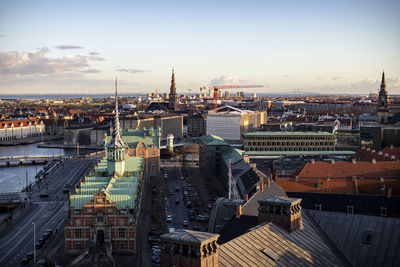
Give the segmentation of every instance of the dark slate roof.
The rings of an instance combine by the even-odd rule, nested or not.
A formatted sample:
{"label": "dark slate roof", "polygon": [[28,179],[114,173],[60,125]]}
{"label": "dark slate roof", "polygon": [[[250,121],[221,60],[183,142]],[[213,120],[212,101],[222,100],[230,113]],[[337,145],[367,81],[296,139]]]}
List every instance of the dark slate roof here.
{"label": "dark slate roof", "polygon": [[169,109],[168,108],[169,104],[166,102],[151,102],[149,106],[147,107],[146,111],[156,111],[160,110],[163,111],[168,112]]}
{"label": "dark slate roof", "polygon": [[336,246],[354,266],[400,266],[400,219],[353,214],[311,210],[307,210],[308,213],[333,242]]}
{"label": "dark slate roof", "polygon": [[255,216],[251,216],[243,215],[239,218],[234,217],[230,220],[219,233],[220,235],[218,242],[219,244],[223,244],[247,232],[249,229],[258,225],[258,218]]}
{"label": "dark slate roof", "polygon": [[[239,219],[234,219],[226,231],[234,232],[236,228],[241,233],[229,241],[227,239],[219,248],[219,266],[318,266],[346,266],[346,263],[341,260],[340,256],[335,253],[315,228],[313,223],[308,216],[302,214],[303,228],[290,233],[276,224],[271,222],[267,222],[249,230],[244,234],[243,227],[253,224],[257,217],[251,216],[243,216]],[[219,241],[223,238],[222,233]]]}
{"label": "dark slate roof", "polygon": [[218,233],[224,226],[227,223],[234,217],[237,212],[237,207],[245,202],[241,199],[227,199],[222,197],[217,199],[213,206],[210,216],[208,226],[208,231],[214,233]]}

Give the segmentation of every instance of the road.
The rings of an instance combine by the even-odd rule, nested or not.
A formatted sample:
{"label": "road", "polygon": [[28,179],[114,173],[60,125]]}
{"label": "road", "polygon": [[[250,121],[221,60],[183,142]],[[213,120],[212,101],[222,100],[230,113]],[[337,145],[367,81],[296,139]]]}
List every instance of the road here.
{"label": "road", "polygon": [[[64,233],[63,227],[68,214],[68,194],[62,193],[66,183],[74,185],[85,176],[98,160],[90,157],[83,159],[73,159],[65,161],[53,170],[41,183],[34,186],[30,201],[22,210],[18,211],[8,225],[2,226],[0,233],[0,264],[3,266],[19,266],[21,261],[29,252],[33,252],[33,227],[32,223],[35,223],[36,233],[36,243],[43,235],[47,229],[58,231],[47,240],[42,248],[36,250],[37,258],[35,259],[44,258],[55,252],[56,248],[62,246],[62,242]],[[40,194],[48,194],[48,197],[40,197]]]}

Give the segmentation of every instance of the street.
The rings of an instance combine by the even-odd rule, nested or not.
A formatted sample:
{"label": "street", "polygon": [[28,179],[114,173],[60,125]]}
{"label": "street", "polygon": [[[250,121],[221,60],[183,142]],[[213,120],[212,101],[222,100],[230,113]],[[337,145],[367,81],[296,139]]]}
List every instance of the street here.
{"label": "street", "polygon": [[[41,182],[33,187],[32,194],[29,201],[15,212],[12,220],[7,223],[3,223],[0,228],[0,263],[4,266],[19,266],[23,258],[33,251],[34,242],[33,227],[33,223],[35,223],[36,243],[45,234],[48,228],[53,232],[47,240],[45,239],[43,246],[36,250],[36,260],[49,257],[56,252],[59,248],[63,246],[64,228],[64,222],[68,215],[68,194],[62,192],[66,184],[72,184],[71,191],[75,184],[89,172],[89,169],[93,167],[97,159],[93,158],[87,158],[83,159],[75,159],[63,161]],[[33,265],[33,260],[31,260],[29,265]]]}

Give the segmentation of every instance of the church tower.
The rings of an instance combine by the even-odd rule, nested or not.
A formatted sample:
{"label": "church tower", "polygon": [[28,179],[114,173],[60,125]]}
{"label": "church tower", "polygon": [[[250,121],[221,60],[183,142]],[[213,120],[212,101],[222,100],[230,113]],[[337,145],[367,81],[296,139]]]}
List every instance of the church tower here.
{"label": "church tower", "polygon": [[117,81],[116,77],[115,84],[115,116],[114,120],[112,137],[107,145],[107,170],[109,175],[120,176],[124,175],[125,167],[125,153],[128,148],[128,146],[122,139],[120,135],[119,113],[118,108],[118,102]]}
{"label": "church tower", "polygon": [[377,118],[377,122],[383,124],[389,123],[388,122],[389,113],[388,104],[388,99],[387,101],[388,96],[386,88],[385,79],[385,75],[383,71],[382,75],[382,79],[380,88],[378,101]]}
{"label": "church tower", "polygon": [[172,69],[172,73],[171,84],[169,96],[169,110],[173,111],[177,110],[177,98],[175,82],[174,69],[173,67]]}

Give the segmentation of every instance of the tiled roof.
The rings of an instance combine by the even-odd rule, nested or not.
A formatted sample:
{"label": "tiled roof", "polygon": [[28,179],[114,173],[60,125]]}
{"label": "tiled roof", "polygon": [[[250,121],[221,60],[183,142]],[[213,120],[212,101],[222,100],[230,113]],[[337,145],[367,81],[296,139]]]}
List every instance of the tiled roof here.
{"label": "tiled roof", "polygon": [[371,216],[354,214],[331,212],[311,210],[306,211],[346,257],[353,266],[400,266],[400,219],[394,218]]}
{"label": "tiled roof", "polygon": [[362,177],[400,177],[400,160],[396,161],[377,161],[376,163],[368,162],[335,162],[334,164],[327,162],[323,162],[307,163],[299,173],[298,176],[299,179],[306,178],[325,178],[329,176],[331,178],[352,178],[353,176]]}
{"label": "tiled roof", "polygon": [[276,224],[269,222],[265,223],[254,228],[232,240],[223,244],[219,248],[219,265],[222,266],[341,266],[345,265],[321,236],[308,216],[302,214],[303,228],[290,233]]}
{"label": "tiled roof", "polygon": [[214,135],[205,135],[207,136],[202,136],[200,139],[202,140],[204,144],[209,145],[228,145],[228,143],[224,141],[221,137]]}
{"label": "tiled roof", "polygon": [[0,121],[0,129],[8,128],[15,127],[13,128],[24,127],[29,126],[29,122],[32,125],[38,124],[39,125],[41,121],[39,119],[33,118],[32,119],[16,120],[4,120]]}
{"label": "tiled roof", "polygon": [[[360,161],[372,161],[370,160],[374,159],[377,161],[387,161],[396,160],[400,159],[400,147],[396,147],[392,148],[386,147],[383,151],[377,152],[378,151],[362,148],[364,149],[359,150],[353,155],[349,158],[350,161],[354,159]],[[393,154],[395,157],[393,160],[391,157]]]}

